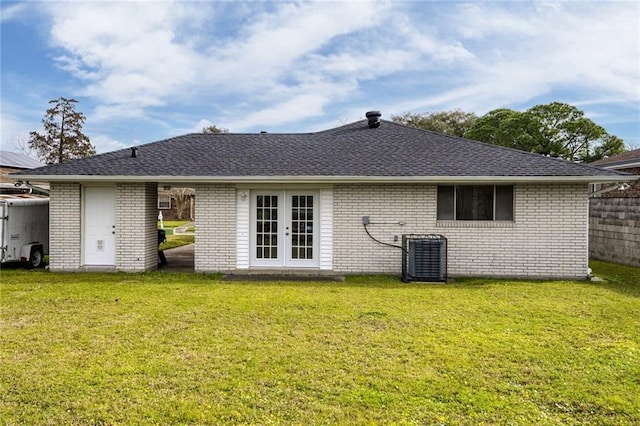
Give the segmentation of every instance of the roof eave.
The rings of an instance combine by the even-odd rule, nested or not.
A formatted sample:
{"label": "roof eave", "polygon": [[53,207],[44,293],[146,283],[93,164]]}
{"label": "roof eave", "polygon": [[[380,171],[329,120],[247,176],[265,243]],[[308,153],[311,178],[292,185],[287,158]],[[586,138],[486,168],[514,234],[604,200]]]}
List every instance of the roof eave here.
{"label": "roof eave", "polygon": [[640,159],[636,159],[632,160],[628,160],[619,162],[615,162],[599,165],[596,167],[606,168],[604,169],[622,170],[630,168],[640,167]]}
{"label": "roof eave", "polygon": [[32,180],[52,182],[112,183],[121,182],[194,183],[301,183],[398,183],[515,183],[592,183],[625,182],[632,181],[640,178],[636,175],[602,176],[125,176],[51,175],[12,174],[12,178],[18,180]]}

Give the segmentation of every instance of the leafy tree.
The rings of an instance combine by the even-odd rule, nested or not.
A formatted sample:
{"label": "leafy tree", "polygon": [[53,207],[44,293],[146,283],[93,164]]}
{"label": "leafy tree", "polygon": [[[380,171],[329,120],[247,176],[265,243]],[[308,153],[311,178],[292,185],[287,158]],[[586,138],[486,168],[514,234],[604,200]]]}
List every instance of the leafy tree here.
{"label": "leafy tree", "polygon": [[539,130],[539,123],[529,114],[508,109],[496,109],[479,118],[470,129],[465,132],[464,137],[484,142],[541,154],[550,155],[553,148],[547,145],[542,135]]}
{"label": "leafy tree", "polygon": [[453,110],[418,114],[407,112],[400,116],[396,115],[391,117],[392,120],[406,125],[426,130],[462,137],[467,130],[470,129],[478,118],[476,114],[465,112],[459,109]]}
{"label": "leafy tree", "polygon": [[491,111],[477,120],[473,126],[463,135],[468,138],[554,157],[560,157],[571,161],[590,162],[625,151],[624,144],[620,138],[608,134],[605,129],[584,116],[584,112],[568,104],[554,102],[546,105],[537,105],[524,112],[519,112],[507,109],[499,109]]}
{"label": "leafy tree", "polygon": [[573,106],[564,103],[555,102],[545,105],[537,105],[526,111],[540,122],[540,131],[548,142],[554,146],[561,147],[560,156],[571,161],[589,162],[620,153],[624,151],[624,143],[620,138],[608,134],[605,129],[584,116],[584,112]]}
{"label": "leafy tree", "polygon": [[211,125],[209,126],[203,127],[202,132],[203,133],[219,134],[220,133],[229,133],[229,130],[225,128],[218,127],[215,125]]}
{"label": "leafy tree", "polygon": [[28,144],[29,148],[34,150],[41,161],[48,163],[59,163],[73,159],[87,157],[95,154],[96,152],[88,137],[82,133],[82,126],[86,119],[84,114],[75,110],[77,100],[62,97],[49,101],[53,106],[47,110],[45,116],[42,121],[45,133],[31,132]]}

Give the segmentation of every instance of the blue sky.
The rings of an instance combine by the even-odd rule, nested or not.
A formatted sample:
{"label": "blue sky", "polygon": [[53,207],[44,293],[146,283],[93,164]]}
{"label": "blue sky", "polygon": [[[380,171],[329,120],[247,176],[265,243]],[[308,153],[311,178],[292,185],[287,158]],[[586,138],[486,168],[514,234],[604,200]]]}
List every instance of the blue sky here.
{"label": "blue sky", "polygon": [[481,115],[495,108],[527,109],[533,105],[555,101],[570,103],[585,111],[586,115],[634,148],[640,148],[640,3],[603,1],[523,2],[414,2],[386,1],[310,2],[100,1],[1,1],[1,148],[15,151],[26,142],[30,130],[42,131],[41,120],[51,98],[74,97],[87,119],[84,129],[99,153],[201,130],[203,126],[214,124],[234,132],[289,132],[316,131],[361,119],[368,110],[381,110],[385,119],[406,112],[432,112],[458,108]]}

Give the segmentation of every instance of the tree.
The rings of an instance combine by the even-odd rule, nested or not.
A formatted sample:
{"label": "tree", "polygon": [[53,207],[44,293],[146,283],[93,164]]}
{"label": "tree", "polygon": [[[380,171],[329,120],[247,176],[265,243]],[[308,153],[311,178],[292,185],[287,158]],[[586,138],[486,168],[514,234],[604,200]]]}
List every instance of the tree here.
{"label": "tree", "polygon": [[29,142],[30,138],[27,134],[12,134],[11,144],[15,148],[21,153],[27,156],[32,157],[36,157],[37,155],[35,151],[29,146]]}
{"label": "tree", "polygon": [[209,126],[203,127],[202,132],[203,133],[216,134],[225,133],[229,133],[229,130],[225,128],[220,128],[215,125],[211,125]]}
{"label": "tree", "polygon": [[453,110],[418,114],[407,112],[399,116],[396,115],[391,117],[392,120],[406,125],[426,130],[462,137],[467,130],[470,129],[478,118],[476,114],[465,112],[459,109]]}
{"label": "tree", "polygon": [[539,130],[539,123],[533,117],[528,114],[508,109],[496,109],[479,118],[470,129],[465,132],[464,137],[488,143],[546,155],[550,155],[554,149],[547,144]]}
{"label": "tree", "polygon": [[53,106],[47,110],[42,122],[44,126],[45,135],[34,131],[30,132],[29,147],[34,150],[41,161],[48,163],[60,163],[68,160],[87,157],[95,154],[96,152],[88,137],[82,133],[82,126],[86,119],[84,114],[75,110],[77,100],[62,97],[49,101]]}
{"label": "tree", "polygon": [[171,188],[170,193],[172,197],[175,201],[176,213],[178,220],[182,220],[184,216],[185,211],[189,205],[191,198],[195,193],[195,190],[192,188]]}
{"label": "tree", "polygon": [[570,161],[589,162],[625,151],[624,144],[620,138],[608,134],[605,129],[584,116],[584,112],[568,104],[554,102],[546,105],[537,105],[524,112],[519,112],[507,109],[499,109],[491,111],[477,120],[473,126],[464,134],[465,137],[489,143],[505,146],[554,157],[560,157]]}
{"label": "tree", "polygon": [[543,135],[552,145],[560,147],[561,152],[559,156],[571,161],[589,162],[620,153],[624,151],[624,143],[620,138],[608,134],[605,129],[584,116],[584,112],[575,107],[564,103],[554,102],[546,105],[537,105],[526,111],[540,122],[540,130]]}

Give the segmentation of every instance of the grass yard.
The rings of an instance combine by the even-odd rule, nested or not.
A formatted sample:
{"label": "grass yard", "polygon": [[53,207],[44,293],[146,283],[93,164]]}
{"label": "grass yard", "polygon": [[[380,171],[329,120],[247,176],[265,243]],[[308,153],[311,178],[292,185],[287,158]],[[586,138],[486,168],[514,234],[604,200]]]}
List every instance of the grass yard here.
{"label": "grass yard", "polygon": [[[191,222],[190,220],[163,220],[163,225],[165,229],[170,228],[174,228],[178,227],[183,226]],[[157,223],[158,229],[160,226],[160,221],[158,221]]]}
{"label": "grass yard", "polygon": [[609,282],[519,282],[481,279],[463,280],[447,285],[404,284],[390,277],[352,277],[344,283],[224,282],[218,276],[157,273],[139,274],[56,274],[43,271],[1,271],[0,366],[0,423],[5,424],[442,424],[640,424],[640,269],[594,262],[595,273],[611,278]]}
{"label": "grass yard", "polygon": [[165,250],[190,244],[193,244],[195,241],[195,235],[182,234],[178,235],[166,235],[167,240],[159,246],[159,250]]}

